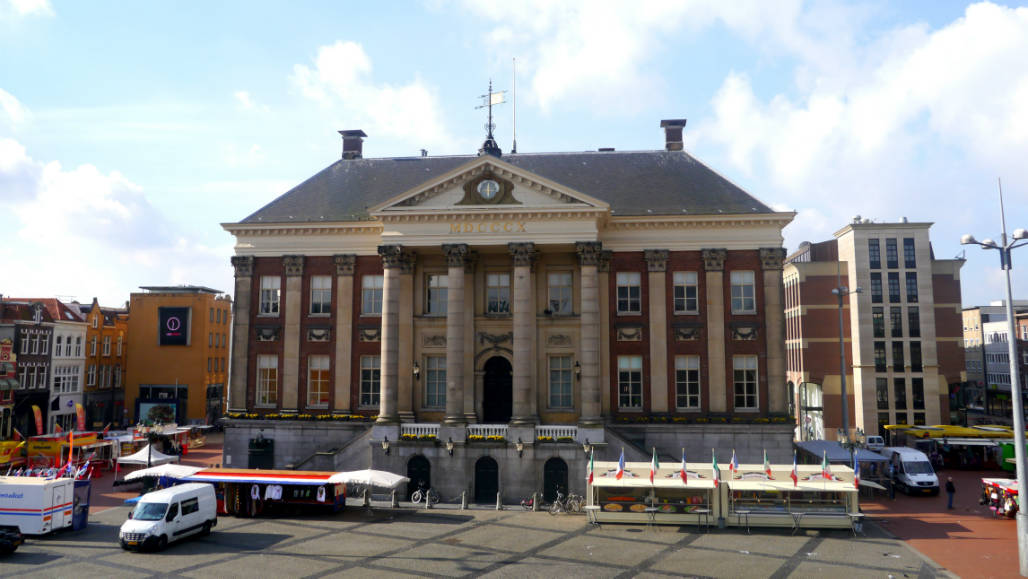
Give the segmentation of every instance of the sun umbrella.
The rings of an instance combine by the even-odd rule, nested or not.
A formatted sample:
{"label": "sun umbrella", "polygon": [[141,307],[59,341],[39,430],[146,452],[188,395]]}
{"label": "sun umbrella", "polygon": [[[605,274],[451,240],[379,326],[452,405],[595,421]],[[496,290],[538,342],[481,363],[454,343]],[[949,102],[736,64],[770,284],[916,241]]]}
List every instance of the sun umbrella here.
{"label": "sun umbrella", "polygon": [[171,478],[180,479],[194,474],[204,469],[197,467],[174,464],[163,464],[160,465],[135,471],[130,473],[125,476],[125,480],[132,480],[148,476],[157,477],[165,476]]}
{"label": "sun umbrella", "polygon": [[385,471],[370,469],[357,471],[339,472],[330,476],[328,480],[331,483],[342,483],[375,487],[392,489],[397,487],[401,484],[410,481],[407,477]]}

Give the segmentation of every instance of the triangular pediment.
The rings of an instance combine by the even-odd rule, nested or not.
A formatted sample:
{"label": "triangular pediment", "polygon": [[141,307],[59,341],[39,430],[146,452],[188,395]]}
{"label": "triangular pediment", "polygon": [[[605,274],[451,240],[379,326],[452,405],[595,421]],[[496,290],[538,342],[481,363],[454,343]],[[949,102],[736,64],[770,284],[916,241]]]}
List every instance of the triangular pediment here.
{"label": "triangular pediment", "polygon": [[409,212],[435,211],[446,212],[483,209],[512,210],[576,209],[580,210],[599,209],[609,209],[609,204],[492,156],[481,156],[441,176],[425,182],[369,209],[370,214],[381,217]]}

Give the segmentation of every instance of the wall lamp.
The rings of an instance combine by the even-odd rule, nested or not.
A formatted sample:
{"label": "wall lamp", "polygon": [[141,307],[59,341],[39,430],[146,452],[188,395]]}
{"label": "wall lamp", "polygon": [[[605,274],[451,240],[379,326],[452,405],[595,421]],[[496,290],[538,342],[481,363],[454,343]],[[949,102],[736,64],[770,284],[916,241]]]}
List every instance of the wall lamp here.
{"label": "wall lamp", "polygon": [[580,380],[582,371],[580,363],[577,360],[574,365],[574,372],[576,379],[576,380]]}
{"label": "wall lamp", "polygon": [[583,445],[583,449],[586,454],[588,454],[593,450],[593,446],[590,443],[588,439],[587,438],[585,442]]}
{"label": "wall lamp", "polygon": [[522,457],[524,449],[524,444],[521,438],[518,438],[516,443],[515,446],[518,453],[519,457]]}
{"label": "wall lamp", "polygon": [[412,374],[415,380],[418,380],[420,376],[421,370],[421,369],[417,361],[413,362],[412,370]]}
{"label": "wall lamp", "polygon": [[446,449],[449,455],[452,456],[454,451],[454,441],[453,443],[452,438],[453,437],[449,438],[446,444]]}
{"label": "wall lamp", "polygon": [[383,450],[386,455],[390,455],[390,443],[387,436],[385,436],[382,441],[381,444]]}

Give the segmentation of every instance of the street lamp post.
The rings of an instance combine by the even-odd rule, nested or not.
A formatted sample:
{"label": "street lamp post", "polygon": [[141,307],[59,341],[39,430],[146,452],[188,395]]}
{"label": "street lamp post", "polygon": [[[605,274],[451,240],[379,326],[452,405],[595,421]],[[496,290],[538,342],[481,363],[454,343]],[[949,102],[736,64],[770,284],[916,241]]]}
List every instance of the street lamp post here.
{"label": "street lamp post", "polygon": [[[1001,266],[1005,273],[1006,288],[1006,300],[1005,305],[1008,330],[1008,349],[1010,368],[1010,378],[1013,407],[1014,442],[1017,481],[1019,492],[1025,489],[1026,475],[1028,471],[1028,462],[1025,450],[1025,433],[1024,418],[1016,343],[1017,338],[1012,301],[1011,277],[1010,272],[1012,267],[1011,256],[1012,249],[1028,244],[1028,230],[1016,229],[1008,242],[1007,236],[1001,187],[999,188],[1002,230],[1000,244],[989,238],[979,241],[969,234],[961,237],[961,244],[968,245],[972,244],[979,245],[984,249],[994,249],[1000,252]],[[1020,574],[1028,578],[1028,513],[1019,509],[1016,515],[1016,527]]]}
{"label": "street lamp post", "polygon": [[[840,363],[840,371],[842,410],[843,438],[840,442],[844,444],[849,440],[850,436],[848,410],[848,401],[846,381],[845,346],[845,340],[843,316],[844,299],[851,294],[858,294],[863,290],[859,286],[851,290],[847,287],[842,285],[832,289],[832,293],[838,297],[839,333]],[[852,459],[853,449],[850,445],[851,463]]]}

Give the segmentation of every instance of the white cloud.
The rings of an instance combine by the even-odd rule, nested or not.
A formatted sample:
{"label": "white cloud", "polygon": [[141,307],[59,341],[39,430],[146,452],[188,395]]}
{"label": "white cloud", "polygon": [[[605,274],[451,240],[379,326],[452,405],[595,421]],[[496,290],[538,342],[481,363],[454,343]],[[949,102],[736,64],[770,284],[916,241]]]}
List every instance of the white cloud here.
{"label": "white cloud", "polygon": [[229,144],[222,147],[222,156],[226,164],[232,168],[250,168],[257,167],[266,162],[267,156],[262,148],[257,143],[241,149],[237,146],[233,144]]}
{"label": "white cloud", "polygon": [[320,103],[340,116],[346,128],[359,128],[376,137],[402,137],[405,141],[423,144],[427,147],[452,146],[455,139],[450,136],[443,123],[436,91],[417,77],[405,84],[396,86],[372,81],[372,62],[359,43],[338,41],[334,45],[321,47],[312,67],[305,65],[294,65],[292,80],[304,96]]}
{"label": "white cloud", "polygon": [[14,128],[24,124],[29,120],[31,114],[29,110],[19,102],[17,98],[2,89],[0,89],[0,122],[0,126],[7,125]]}
{"label": "white cloud", "polygon": [[[48,0],[6,0],[2,3],[7,4],[6,9],[19,16],[54,16],[54,12],[53,8]],[[5,11],[0,10],[0,15]]]}
{"label": "white cloud", "polygon": [[233,95],[242,110],[247,111],[254,111],[264,113],[270,112],[269,106],[256,103],[248,91],[240,91],[236,91]]}

